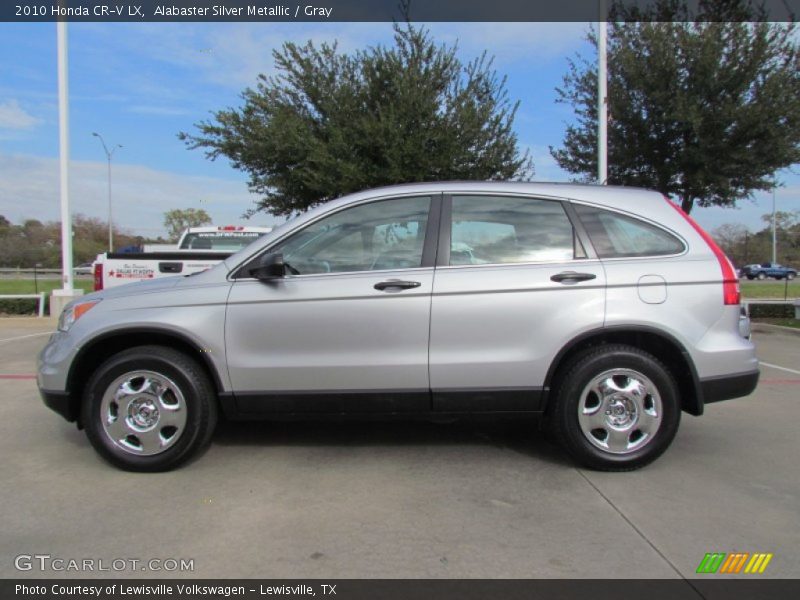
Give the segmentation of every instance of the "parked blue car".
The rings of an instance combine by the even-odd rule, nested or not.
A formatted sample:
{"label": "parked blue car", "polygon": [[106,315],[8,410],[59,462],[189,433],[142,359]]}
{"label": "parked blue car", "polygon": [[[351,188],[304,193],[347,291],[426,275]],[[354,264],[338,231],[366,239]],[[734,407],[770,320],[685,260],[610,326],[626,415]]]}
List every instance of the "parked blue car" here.
{"label": "parked blue car", "polygon": [[763,280],[769,277],[777,279],[782,279],[793,280],[797,275],[797,270],[790,267],[783,266],[779,264],[767,262],[759,264],[750,264],[742,268],[742,276],[750,280],[756,279]]}

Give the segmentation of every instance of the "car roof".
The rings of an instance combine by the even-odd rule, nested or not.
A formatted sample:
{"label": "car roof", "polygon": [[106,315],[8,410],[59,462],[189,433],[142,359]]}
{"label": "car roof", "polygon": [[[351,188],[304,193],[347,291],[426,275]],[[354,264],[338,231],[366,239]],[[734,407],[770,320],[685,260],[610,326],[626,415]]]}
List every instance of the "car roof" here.
{"label": "car roof", "polygon": [[643,208],[641,203],[647,203],[647,212],[653,207],[664,208],[664,194],[642,188],[558,182],[475,181],[445,181],[441,182],[406,183],[370,189],[340,197],[325,203],[307,212],[304,216],[311,216],[322,210],[326,211],[341,206],[367,199],[376,199],[384,196],[447,193],[451,194],[468,193],[511,194],[523,194],[545,198],[564,199],[601,205],[611,208],[636,212]]}

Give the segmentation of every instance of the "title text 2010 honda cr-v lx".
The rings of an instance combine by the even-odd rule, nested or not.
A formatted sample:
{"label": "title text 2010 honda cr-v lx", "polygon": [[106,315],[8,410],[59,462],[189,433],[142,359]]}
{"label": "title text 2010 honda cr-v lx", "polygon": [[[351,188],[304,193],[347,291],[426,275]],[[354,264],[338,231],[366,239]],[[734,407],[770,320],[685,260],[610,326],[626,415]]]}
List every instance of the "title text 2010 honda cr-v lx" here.
{"label": "title text 2010 honda cr-v lx", "polygon": [[682,412],[700,416],[706,403],[748,395],[758,383],[758,364],[752,343],[740,332],[739,283],[730,262],[704,231],[660,193],[625,188],[531,183],[434,183],[391,187],[351,195],[318,207],[265,236],[206,272],[120,287],[88,295],[68,305],[39,359],[38,384],[46,405],[83,428],[99,453],[118,467],[141,471],[165,470],[181,464],[210,440],[220,411],[230,418],[314,418],[324,416],[441,418],[480,413],[504,415],[540,414],[576,461],[596,469],[625,470],[644,466],[664,452],[675,436]]}

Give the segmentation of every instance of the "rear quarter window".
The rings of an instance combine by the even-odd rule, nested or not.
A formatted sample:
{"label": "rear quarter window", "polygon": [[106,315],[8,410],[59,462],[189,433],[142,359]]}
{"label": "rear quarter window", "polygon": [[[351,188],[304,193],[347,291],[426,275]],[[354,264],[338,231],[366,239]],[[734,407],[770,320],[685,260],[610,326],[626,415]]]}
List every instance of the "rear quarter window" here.
{"label": "rear quarter window", "polygon": [[660,228],[635,218],[610,211],[583,205],[575,204],[575,209],[589,236],[599,258],[611,258],[657,256],[680,254],[685,250],[685,244],[676,236]]}

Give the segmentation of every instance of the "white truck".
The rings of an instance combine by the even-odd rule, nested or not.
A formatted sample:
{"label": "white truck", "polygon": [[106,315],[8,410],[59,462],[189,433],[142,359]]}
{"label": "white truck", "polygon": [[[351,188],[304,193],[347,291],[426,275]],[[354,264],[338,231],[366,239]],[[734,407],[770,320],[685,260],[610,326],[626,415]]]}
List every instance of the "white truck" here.
{"label": "white truck", "polygon": [[104,253],[99,255],[93,265],[94,289],[96,291],[129,283],[176,275],[187,275],[209,269],[243,247],[263,235],[271,231],[271,227],[231,226],[190,227],[184,231],[176,246],[167,251],[151,252],[128,252]]}

